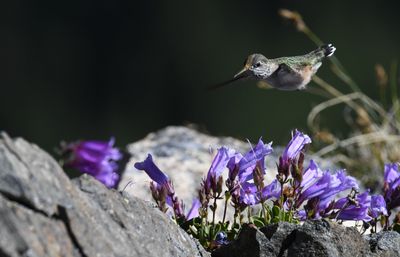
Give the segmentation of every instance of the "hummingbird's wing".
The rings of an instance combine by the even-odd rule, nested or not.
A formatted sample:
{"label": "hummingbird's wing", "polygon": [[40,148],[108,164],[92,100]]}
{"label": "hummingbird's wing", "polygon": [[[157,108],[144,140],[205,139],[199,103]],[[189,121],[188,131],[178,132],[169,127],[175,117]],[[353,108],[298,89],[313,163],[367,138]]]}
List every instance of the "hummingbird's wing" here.
{"label": "hummingbird's wing", "polygon": [[277,77],[281,79],[293,80],[297,80],[302,78],[301,73],[295,69],[291,68],[290,66],[285,63],[281,63],[276,70],[272,75]]}
{"label": "hummingbird's wing", "polygon": [[285,63],[280,63],[278,67],[274,73],[273,72],[269,78],[268,77],[268,82],[274,87],[281,90],[294,90],[298,89],[302,85],[304,80],[301,72],[294,69]]}

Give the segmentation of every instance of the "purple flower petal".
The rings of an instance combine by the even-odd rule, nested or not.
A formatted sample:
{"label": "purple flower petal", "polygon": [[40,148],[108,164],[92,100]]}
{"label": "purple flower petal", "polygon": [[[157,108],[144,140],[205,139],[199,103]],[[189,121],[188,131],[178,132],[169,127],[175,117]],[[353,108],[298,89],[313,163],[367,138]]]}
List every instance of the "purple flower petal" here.
{"label": "purple flower petal", "polygon": [[324,172],[322,176],[320,174],[316,166],[312,165],[310,170],[309,168],[307,172],[312,172],[306,176],[306,183],[307,187],[301,190],[299,198],[296,204],[298,207],[305,201],[313,198],[318,197],[319,206],[318,207],[319,210],[327,208],[337,194],[343,191],[353,188],[358,189],[358,185],[356,179],[350,176],[347,176],[344,171],[339,171],[335,174],[331,175],[329,171]]}
{"label": "purple flower petal", "polygon": [[251,206],[259,203],[259,199],[257,196],[257,190],[256,186],[252,183],[247,182],[243,182],[241,185],[240,196],[240,201],[246,205]]}
{"label": "purple flower petal", "polygon": [[388,214],[386,207],[386,203],[382,195],[374,195],[372,196],[371,197],[371,203],[370,214],[372,218],[376,218],[381,215],[383,215],[387,216]]}
{"label": "purple flower petal", "polygon": [[206,182],[207,187],[211,187],[213,183],[216,183],[218,177],[222,175],[222,173],[226,168],[231,158],[235,156],[234,151],[224,147],[221,147],[214,158],[210,168],[207,175]]}
{"label": "purple flower petal", "polygon": [[347,198],[343,198],[337,201],[334,206],[335,209],[339,209],[339,213],[337,217],[337,219],[342,220],[362,220],[366,222],[370,221],[372,218],[368,215],[368,211],[371,205],[371,197],[369,194],[369,190],[368,190],[363,193],[357,196],[356,199],[356,205],[352,203],[349,203],[348,199]]}
{"label": "purple flower petal", "polygon": [[138,162],[133,165],[136,169],[145,171],[150,178],[157,183],[161,185],[167,184],[169,180],[168,176],[161,171],[155,164],[153,161],[151,154],[148,154],[147,158],[142,162]]}
{"label": "purple flower petal", "polygon": [[305,201],[306,199],[310,199],[318,196],[324,193],[325,191],[328,187],[331,181],[331,177],[332,177],[329,171],[326,171],[317,181],[302,192],[300,194],[299,201],[298,205],[299,205]]}
{"label": "purple flower petal", "polygon": [[272,146],[271,148],[272,143],[266,144],[264,144],[261,138],[260,138],[258,143],[255,148],[246,153],[240,161],[238,165],[239,165],[239,172],[238,176],[240,181],[247,181],[252,178],[252,173],[258,162],[264,167],[264,160],[265,156],[269,154],[273,151]]}
{"label": "purple flower petal", "polygon": [[297,158],[300,152],[304,147],[306,145],[311,143],[311,140],[309,136],[297,130],[295,130],[295,134],[291,140],[288,144],[283,153],[282,156],[283,161],[286,162],[289,160]]}
{"label": "purple flower petal", "polygon": [[199,216],[199,209],[201,205],[201,204],[198,198],[197,198],[193,200],[191,209],[189,211],[186,216],[186,220],[190,220]]}
{"label": "purple flower petal", "polygon": [[348,208],[341,211],[337,217],[338,220],[356,220],[354,221],[361,220],[367,222],[371,220],[371,218],[368,214],[368,207],[351,207],[353,208]]}
{"label": "purple flower petal", "polygon": [[400,175],[399,171],[398,164],[392,163],[394,164],[386,164],[385,166],[384,179],[384,198],[386,202],[387,206],[387,210],[391,210],[392,209],[400,206]]}
{"label": "purple flower petal", "polygon": [[390,183],[399,178],[400,176],[399,170],[398,169],[398,165],[394,163],[392,164],[385,164],[384,171],[384,180],[386,183]]}
{"label": "purple flower petal", "polygon": [[118,174],[114,172],[109,172],[105,171],[107,172],[101,172],[96,175],[95,178],[101,182],[109,188],[114,188],[118,182],[120,178],[119,174]]}
{"label": "purple flower petal", "polygon": [[347,176],[343,170],[339,171],[331,177],[331,179],[328,188],[319,196],[320,200],[320,204],[321,208],[326,208],[336,195],[343,191],[354,188],[354,189],[358,189],[359,187],[356,179],[350,176]]}
{"label": "purple flower petal", "polygon": [[300,185],[303,190],[307,189],[310,186],[314,183],[320,178],[322,177],[324,173],[319,168],[316,163],[312,160],[310,160],[310,162],[309,166],[304,172],[302,179],[301,185]]}
{"label": "purple flower petal", "polygon": [[281,187],[280,184],[277,179],[274,179],[270,184],[263,188],[262,193],[263,199],[266,200],[272,198],[279,199],[281,191]]}

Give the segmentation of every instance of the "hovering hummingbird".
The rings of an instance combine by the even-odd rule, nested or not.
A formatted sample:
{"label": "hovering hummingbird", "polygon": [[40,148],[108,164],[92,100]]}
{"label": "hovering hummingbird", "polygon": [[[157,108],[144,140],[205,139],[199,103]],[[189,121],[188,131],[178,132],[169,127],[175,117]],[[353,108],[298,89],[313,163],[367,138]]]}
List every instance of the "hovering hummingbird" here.
{"label": "hovering hummingbird", "polygon": [[308,54],[299,56],[283,57],[272,59],[268,59],[261,54],[252,54],[248,56],[244,63],[244,68],[231,79],[222,83],[213,86],[210,88],[218,88],[239,80],[247,79],[248,78],[266,82],[270,86],[277,89],[290,91],[295,90],[303,90],[321,65],[324,58],[332,56],[336,49],[332,44],[323,45]]}

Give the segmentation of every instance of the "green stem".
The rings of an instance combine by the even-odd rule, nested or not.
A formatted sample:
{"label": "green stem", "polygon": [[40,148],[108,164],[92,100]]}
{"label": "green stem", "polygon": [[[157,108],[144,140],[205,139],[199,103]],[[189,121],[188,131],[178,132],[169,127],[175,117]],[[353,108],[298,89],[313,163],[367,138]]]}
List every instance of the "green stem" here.
{"label": "green stem", "polygon": [[263,200],[261,203],[262,207],[262,211],[265,223],[266,225],[268,223],[267,214],[265,213],[267,213],[265,209],[265,205]]}
{"label": "green stem", "polygon": [[217,205],[216,203],[217,199],[217,197],[214,197],[213,207],[212,212],[213,210],[212,221],[213,227],[215,227],[215,217]]}
{"label": "green stem", "polygon": [[304,32],[307,36],[308,36],[311,41],[312,41],[318,46],[322,45],[323,43],[321,39],[307,27],[303,30]]}
{"label": "green stem", "polygon": [[233,227],[234,229],[237,223],[237,209],[235,209],[234,217],[233,222],[232,228]]}
{"label": "green stem", "polygon": [[283,187],[284,183],[279,183],[281,184],[280,195],[280,202],[279,200],[280,208],[284,207],[283,206]]}
{"label": "green stem", "polygon": [[397,89],[397,71],[398,65],[397,60],[393,60],[391,64],[390,79],[390,83],[392,100],[392,104],[394,104],[397,100],[398,102]]}
{"label": "green stem", "polygon": [[223,225],[225,222],[226,214],[228,202],[230,198],[230,196],[229,192],[225,194],[225,200],[224,209],[222,223]]}

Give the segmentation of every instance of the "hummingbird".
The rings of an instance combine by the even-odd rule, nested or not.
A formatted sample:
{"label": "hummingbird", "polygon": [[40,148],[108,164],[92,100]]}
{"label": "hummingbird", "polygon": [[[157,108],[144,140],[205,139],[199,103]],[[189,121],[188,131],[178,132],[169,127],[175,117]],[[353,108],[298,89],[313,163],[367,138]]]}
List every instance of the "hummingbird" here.
{"label": "hummingbird", "polygon": [[244,62],[244,68],[231,79],[211,87],[209,88],[218,88],[239,80],[252,79],[265,82],[272,87],[281,90],[291,91],[296,90],[304,90],[314,74],[315,74],[322,64],[323,59],[332,56],[336,49],[332,44],[325,44],[307,54],[299,56],[282,57],[271,59],[266,58],[264,55],[258,53],[249,55]]}

